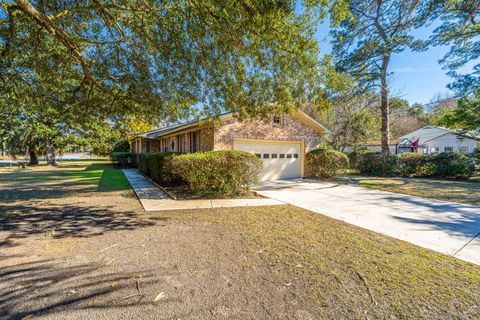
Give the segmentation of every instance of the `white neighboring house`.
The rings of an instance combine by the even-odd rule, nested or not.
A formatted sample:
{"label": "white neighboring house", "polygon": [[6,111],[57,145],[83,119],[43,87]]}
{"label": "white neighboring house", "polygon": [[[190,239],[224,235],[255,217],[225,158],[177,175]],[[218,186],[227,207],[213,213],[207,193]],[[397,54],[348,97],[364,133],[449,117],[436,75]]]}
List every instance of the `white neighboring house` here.
{"label": "white neighboring house", "polygon": [[419,144],[418,152],[429,154],[441,152],[460,152],[466,154],[472,153],[476,148],[480,148],[480,134],[473,132],[463,132],[458,130],[454,130],[441,127],[431,126],[425,126],[401,137],[397,139],[402,141],[399,145],[399,152],[402,152],[402,144],[406,146],[419,139]]}

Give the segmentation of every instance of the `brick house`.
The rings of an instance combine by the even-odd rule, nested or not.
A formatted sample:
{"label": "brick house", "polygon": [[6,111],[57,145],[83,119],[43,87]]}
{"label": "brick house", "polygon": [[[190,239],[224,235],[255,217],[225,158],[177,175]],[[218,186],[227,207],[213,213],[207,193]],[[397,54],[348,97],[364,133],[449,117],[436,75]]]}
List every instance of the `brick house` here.
{"label": "brick house", "polygon": [[241,122],[231,113],[222,115],[216,124],[209,121],[194,121],[169,127],[157,129],[137,136],[131,141],[131,150],[136,153],[145,152],[165,152],[170,151],[183,153],[224,150],[241,150],[251,152],[263,160],[263,180],[303,177],[304,159],[305,153],[320,146],[324,141],[325,136],[330,131],[316,120],[300,110],[291,115],[275,116],[268,120],[252,120]]}

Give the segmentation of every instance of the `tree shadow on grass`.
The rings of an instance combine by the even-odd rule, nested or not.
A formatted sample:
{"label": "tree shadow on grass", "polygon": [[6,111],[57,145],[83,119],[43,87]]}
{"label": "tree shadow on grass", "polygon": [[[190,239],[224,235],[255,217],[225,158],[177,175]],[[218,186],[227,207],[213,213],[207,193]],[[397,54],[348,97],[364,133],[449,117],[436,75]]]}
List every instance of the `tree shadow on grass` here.
{"label": "tree shadow on grass", "polygon": [[130,185],[123,172],[118,169],[113,169],[111,165],[105,164],[94,164],[85,168],[85,170],[52,170],[33,172],[17,175],[11,173],[4,176],[0,176],[0,183],[3,183],[0,188],[0,201],[5,202],[14,202],[20,200],[43,199],[61,198],[71,196],[86,196],[94,192],[102,192],[123,191],[130,190]]}
{"label": "tree shadow on grass", "polygon": [[[119,230],[131,230],[156,225],[153,221],[132,211],[113,211],[107,208],[101,208],[93,206],[64,205],[58,206],[38,207],[33,204],[23,204],[9,207],[9,212],[0,213],[0,231],[12,232],[11,238],[22,238],[31,235],[50,235],[56,238],[71,237],[87,237],[100,235],[105,232]],[[3,241],[4,245],[8,245],[10,238]]]}
{"label": "tree shadow on grass", "polygon": [[152,274],[148,271],[141,274],[141,279],[138,272],[113,273],[103,264],[84,264],[72,266],[62,262],[50,260],[39,261],[26,263],[0,268],[0,319],[21,319],[28,316],[34,317],[58,312],[64,310],[73,311],[91,308],[113,308],[152,303],[143,294],[141,290],[142,286],[148,285],[156,282]]}

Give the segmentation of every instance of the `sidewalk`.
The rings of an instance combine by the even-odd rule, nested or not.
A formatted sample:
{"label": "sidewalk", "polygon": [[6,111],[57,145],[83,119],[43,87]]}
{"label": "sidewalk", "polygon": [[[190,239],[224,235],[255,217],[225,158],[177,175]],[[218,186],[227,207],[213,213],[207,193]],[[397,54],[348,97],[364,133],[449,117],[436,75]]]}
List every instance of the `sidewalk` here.
{"label": "sidewalk", "polygon": [[125,175],[143,207],[145,211],[187,210],[194,209],[203,209],[227,207],[265,206],[270,205],[283,205],[283,202],[273,199],[266,198],[246,199],[216,199],[194,200],[173,200],[162,190],[146,178],[136,169],[122,169]]}

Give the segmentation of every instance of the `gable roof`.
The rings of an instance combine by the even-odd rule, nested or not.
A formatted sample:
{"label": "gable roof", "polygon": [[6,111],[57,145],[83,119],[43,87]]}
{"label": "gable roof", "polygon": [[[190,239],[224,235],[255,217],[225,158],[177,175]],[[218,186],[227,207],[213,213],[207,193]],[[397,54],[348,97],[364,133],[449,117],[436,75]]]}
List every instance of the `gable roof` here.
{"label": "gable roof", "polygon": [[447,134],[452,134],[466,138],[472,139],[480,141],[480,132],[474,131],[467,131],[456,129],[451,129],[443,127],[433,126],[425,126],[410,133],[398,138],[399,139],[407,139],[412,140],[410,139],[416,138],[415,139],[420,137],[425,142]]}
{"label": "gable roof", "polygon": [[[180,131],[193,127],[197,126],[206,121],[208,119],[206,118],[199,120],[194,120],[186,122],[185,123],[157,129],[137,135],[135,138],[142,138],[153,139]],[[298,119],[303,123],[314,128],[319,131],[322,131],[329,134],[330,130],[315,119],[304,112],[299,110],[294,113],[294,117]],[[220,115],[220,120],[225,120],[234,117],[234,113],[227,113]]]}

